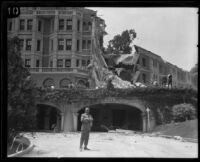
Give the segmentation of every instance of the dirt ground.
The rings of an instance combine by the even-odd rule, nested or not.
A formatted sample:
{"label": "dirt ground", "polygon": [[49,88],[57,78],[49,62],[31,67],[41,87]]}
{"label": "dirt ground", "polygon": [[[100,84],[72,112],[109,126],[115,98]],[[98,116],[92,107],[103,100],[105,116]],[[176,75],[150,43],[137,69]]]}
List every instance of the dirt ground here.
{"label": "dirt ground", "polygon": [[173,139],[164,138],[160,137],[151,137],[141,134],[135,134],[113,133],[102,133],[92,132],[90,135],[89,145],[87,146],[92,150],[79,152],[80,132],[76,133],[36,133],[34,138],[28,133],[26,134],[33,142],[36,146],[29,154],[23,155],[23,157],[56,157],[60,158],[65,157],[141,157],[146,158],[150,157],[157,158],[163,157],[168,158],[198,158],[198,143],[183,142]]}

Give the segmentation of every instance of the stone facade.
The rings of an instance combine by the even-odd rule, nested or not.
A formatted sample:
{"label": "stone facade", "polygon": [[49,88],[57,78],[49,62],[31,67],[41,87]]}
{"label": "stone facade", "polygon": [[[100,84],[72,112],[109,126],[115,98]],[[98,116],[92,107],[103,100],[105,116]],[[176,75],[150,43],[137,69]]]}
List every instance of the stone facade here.
{"label": "stone facade", "polygon": [[[20,40],[21,52],[25,67],[29,68],[34,80],[37,80],[37,85],[41,87],[54,85],[56,89],[66,87],[68,83],[81,84],[78,86],[85,86],[88,79],[88,71],[87,66],[90,62],[92,58],[92,25],[94,17],[96,22],[95,27],[96,30],[102,30],[102,34],[96,38],[102,40],[104,33],[104,26],[105,28],[104,20],[96,16],[96,12],[88,9],[75,7],[22,7],[20,16],[18,18],[8,19],[8,37],[18,36]],[[59,83],[63,80],[61,79],[67,79],[61,84]]]}

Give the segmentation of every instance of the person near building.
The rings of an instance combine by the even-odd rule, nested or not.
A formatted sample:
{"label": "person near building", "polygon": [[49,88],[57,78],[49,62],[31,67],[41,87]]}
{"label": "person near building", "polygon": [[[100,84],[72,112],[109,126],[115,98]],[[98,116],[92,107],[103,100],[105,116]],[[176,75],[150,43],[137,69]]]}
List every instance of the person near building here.
{"label": "person near building", "polygon": [[93,118],[90,114],[89,115],[90,110],[87,106],[85,109],[85,114],[84,112],[81,116],[81,121],[82,123],[81,127],[81,131],[80,146],[80,151],[82,151],[82,146],[84,142],[84,150],[90,150],[87,148],[89,137],[90,131],[92,126]]}
{"label": "person near building", "polygon": [[171,89],[172,87],[172,75],[170,74],[168,74],[167,79],[167,84],[169,89],[169,85]]}

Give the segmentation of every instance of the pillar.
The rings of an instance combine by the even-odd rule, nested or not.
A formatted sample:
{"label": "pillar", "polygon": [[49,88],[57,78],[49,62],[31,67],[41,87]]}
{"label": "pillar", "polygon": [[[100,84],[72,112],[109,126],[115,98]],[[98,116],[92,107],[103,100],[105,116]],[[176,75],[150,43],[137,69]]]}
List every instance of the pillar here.
{"label": "pillar", "polygon": [[79,113],[73,112],[73,131],[77,131],[78,125],[78,117]]}
{"label": "pillar", "polygon": [[61,118],[61,123],[60,130],[63,131],[64,129],[64,113],[61,112],[60,114]]}
{"label": "pillar", "polygon": [[143,127],[143,132],[147,132],[147,118],[146,120],[147,116],[146,118],[146,112],[142,112],[141,116],[142,114]]}

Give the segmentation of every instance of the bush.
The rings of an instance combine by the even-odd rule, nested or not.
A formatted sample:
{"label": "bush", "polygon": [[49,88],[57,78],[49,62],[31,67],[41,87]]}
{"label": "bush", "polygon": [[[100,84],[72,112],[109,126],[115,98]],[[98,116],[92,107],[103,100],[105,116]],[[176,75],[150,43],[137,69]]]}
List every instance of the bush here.
{"label": "bush", "polygon": [[174,105],[172,108],[173,120],[176,122],[182,122],[188,120],[195,119],[196,117],[196,111],[194,107],[192,106],[194,105],[188,104],[183,103],[183,104]]}

